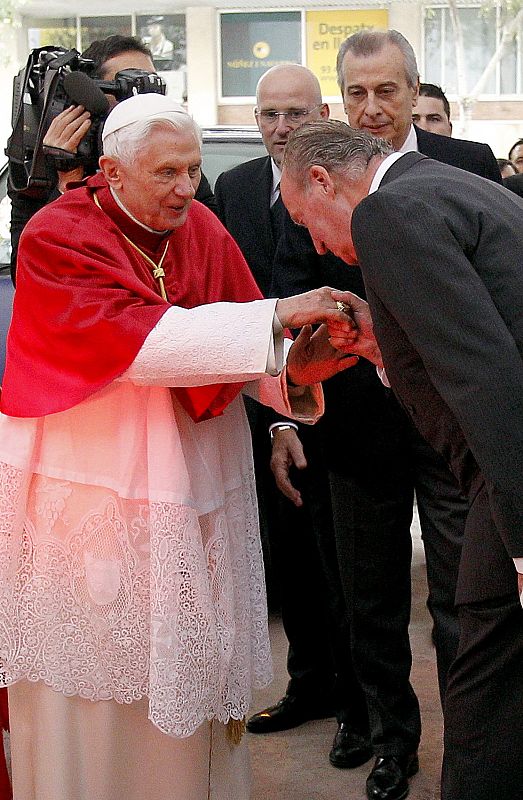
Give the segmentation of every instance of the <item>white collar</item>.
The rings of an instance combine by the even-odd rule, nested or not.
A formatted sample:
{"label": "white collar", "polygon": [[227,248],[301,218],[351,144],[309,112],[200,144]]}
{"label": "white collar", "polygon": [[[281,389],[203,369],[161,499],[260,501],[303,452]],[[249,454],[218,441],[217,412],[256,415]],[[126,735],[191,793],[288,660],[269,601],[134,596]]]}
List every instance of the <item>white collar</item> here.
{"label": "white collar", "polygon": [[413,125],[411,125],[408,135],[405,141],[398,151],[400,153],[415,152],[419,151],[416,133],[416,131]]}
{"label": "white collar", "polygon": [[414,126],[411,125],[408,136],[399,150],[386,157],[381,163],[373,178],[369,191],[369,195],[378,189],[385,174],[392,165],[403,155],[408,152],[418,152],[418,146],[416,132]]}
{"label": "white collar", "polygon": [[109,187],[113,198],[121,210],[134,222],[141,227],[147,231],[152,233],[161,235],[167,233],[169,229],[161,231],[156,230],[148,226],[137,219],[124,205],[114,190],[113,187]]}
{"label": "white collar", "polygon": [[368,194],[372,193],[378,189],[385,174],[392,165],[405,154],[402,152],[394,152],[385,158],[380,164],[372,180]]}

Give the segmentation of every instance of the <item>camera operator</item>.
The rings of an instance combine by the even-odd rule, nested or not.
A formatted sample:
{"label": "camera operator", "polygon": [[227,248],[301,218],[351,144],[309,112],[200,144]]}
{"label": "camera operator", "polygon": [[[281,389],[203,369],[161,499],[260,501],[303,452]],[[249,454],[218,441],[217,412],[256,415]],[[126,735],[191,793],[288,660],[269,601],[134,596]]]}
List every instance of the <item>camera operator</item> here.
{"label": "camera operator", "polygon": [[[150,50],[138,38],[116,35],[93,42],[82,55],[95,63],[91,77],[113,82],[117,73],[126,69],[140,69],[153,74],[155,70]],[[80,166],[66,170],[61,169],[63,162],[57,162],[57,183],[44,198],[32,198],[15,191],[9,190],[11,201],[11,277],[15,283],[16,260],[19,239],[23,229],[35,212],[64,192],[67,184],[81,180],[93,171]],[[43,141],[44,145],[73,153],[77,152],[78,146],[90,128],[90,113],[80,106],[71,105],[53,119]],[[195,198],[215,212],[216,206],[215,199],[207,179],[202,173],[201,179]],[[106,95],[111,106],[116,104],[117,100],[113,95]]]}

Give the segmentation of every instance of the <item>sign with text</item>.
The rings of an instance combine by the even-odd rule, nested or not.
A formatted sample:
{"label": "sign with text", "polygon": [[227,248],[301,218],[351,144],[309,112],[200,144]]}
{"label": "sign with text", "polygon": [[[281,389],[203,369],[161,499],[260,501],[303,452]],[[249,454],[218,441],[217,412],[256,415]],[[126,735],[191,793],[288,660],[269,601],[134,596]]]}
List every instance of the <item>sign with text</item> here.
{"label": "sign with text", "polygon": [[339,92],[336,73],[336,60],[338,51],[341,44],[346,38],[362,30],[384,30],[388,28],[388,11],[381,9],[368,9],[366,10],[315,10],[306,12],[306,31],[307,65],[319,79],[323,97],[339,97]]}
{"label": "sign with text", "polygon": [[288,12],[221,13],[222,92],[222,97],[251,97],[255,95],[256,85],[261,75],[271,67],[283,63],[301,63],[301,12]]}

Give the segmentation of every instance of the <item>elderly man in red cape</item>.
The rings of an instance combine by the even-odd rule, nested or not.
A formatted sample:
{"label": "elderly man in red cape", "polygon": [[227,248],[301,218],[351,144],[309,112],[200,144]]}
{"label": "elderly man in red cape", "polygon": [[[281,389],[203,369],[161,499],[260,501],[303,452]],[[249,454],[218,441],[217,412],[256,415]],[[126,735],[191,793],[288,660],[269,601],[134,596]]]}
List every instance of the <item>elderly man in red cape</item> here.
{"label": "elderly man in red cape", "polygon": [[[150,94],[123,101],[111,112],[104,127],[101,172],[39,212],[24,230],[19,253],[18,281],[8,345],[0,421],[1,520],[0,557],[0,657],[10,694],[14,793],[17,800],[144,800],[243,800],[248,797],[247,751],[238,734],[255,686],[264,685],[272,678],[249,433],[240,392],[311,424],[322,412],[321,380],[354,363],[329,346],[327,324],[348,319],[339,308],[345,296],[327,289],[284,300],[263,300],[237,246],[211,212],[192,199],[199,180],[201,155],[198,129],[187,114],[166,97]],[[305,326],[290,350],[282,329]],[[309,323],[325,322],[313,335]]]}

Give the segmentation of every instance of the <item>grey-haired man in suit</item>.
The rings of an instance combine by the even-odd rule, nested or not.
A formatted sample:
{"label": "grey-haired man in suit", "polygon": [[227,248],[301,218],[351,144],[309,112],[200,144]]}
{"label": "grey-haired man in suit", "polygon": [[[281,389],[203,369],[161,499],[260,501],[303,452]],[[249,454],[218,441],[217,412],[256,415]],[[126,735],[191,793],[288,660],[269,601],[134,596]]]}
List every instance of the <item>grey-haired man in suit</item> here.
{"label": "grey-haired man in suit", "polygon": [[[366,784],[369,800],[400,800],[408,795],[408,779],[417,769],[416,751],[420,733],[419,708],[409,683],[411,657],[408,633],[410,610],[410,577],[412,500],[415,488],[426,555],[429,592],[428,604],[433,618],[440,690],[443,700],[448,670],[457,652],[459,629],[454,602],[463,531],[469,506],[443,459],[419,435],[389,390],[382,386],[369,364],[362,361],[346,379],[339,376],[325,382],[326,411],[322,424],[325,434],[325,454],[330,478],[339,568],[350,620],[352,662],[370,717],[364,730],[365,715],[351,714],[338,733],[340,741],[358,741],[362,732],[369,740],[377,759]],[[409,42],[397,31],[362,31],[343,41],[337,59],[338,81],[350,126],[388,140],[397,152],[416,151],[499,183],[501,178],[494,155],[487,145],[440,136],[417,128],[411,121],[418,93],[419,79],[415,55]],[[277,296],[292,294],[297,286],[309,289],[324,283],[365,295],[360,270],[351,270],[330,252],[319,256],[306,230],[287,219],[275,258],[273,291]],[[350,442],[350,459],[347,454],[344,442]]]}
{"label": "grey-haired man in suit", "polygon": [[[309,125],[291,136],[285,155],[281,185],[283,199],[294,222],[307,226],[318,254],[329,250],[348,264],[358,264],[363,273],[372,319],[367,304],[356,296],[348,310],[361,333],[359,344],[351,340],[348,349],[369,359],[379,367],[421,434],[449,465],[468,503],[456,594],[461,629],[457,656],[450,669],[445,700],[445,749],[442,786],[442,800],[520,800],[523,782],[523,614],[518,593],[523,594],[523,350],[523,279],[520,266],[523,253],[523,232],[520,224],[523,202],[504,188],[414,152],[395,153],[387,142],[338,122],[326,121]],[[343,350],[342,337],[331,331],[331,343]]]}

